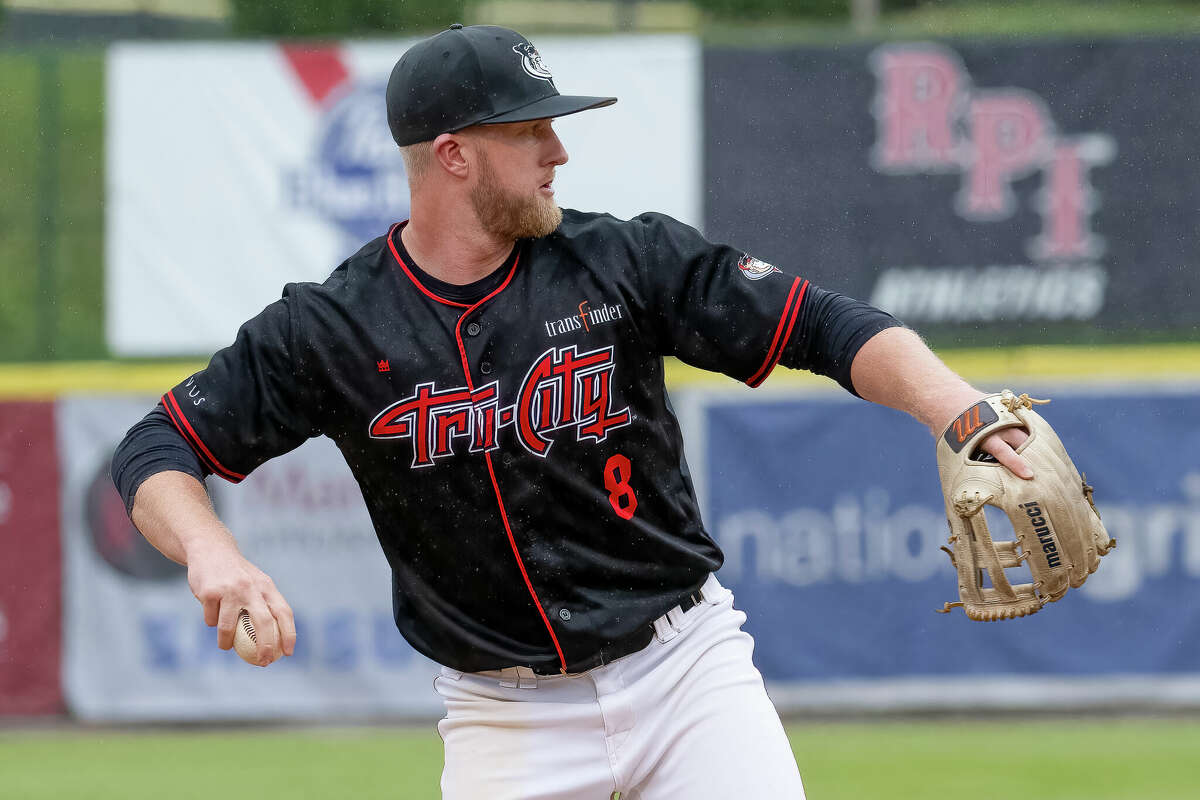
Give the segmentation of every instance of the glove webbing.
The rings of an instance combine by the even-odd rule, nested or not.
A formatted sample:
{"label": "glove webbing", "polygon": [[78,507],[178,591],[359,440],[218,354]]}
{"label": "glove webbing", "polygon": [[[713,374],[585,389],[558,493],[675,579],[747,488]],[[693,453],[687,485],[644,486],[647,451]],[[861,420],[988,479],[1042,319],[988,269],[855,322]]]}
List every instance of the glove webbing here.
{"label": "glove webbing", "polygon": [[[986,525],[977,521],[984,507],[993,498],[990,494],[987,498],[961,499],[954,502],[955,509],[970,540],[962,547],[962,536],[955,534],[950,540],[959,552],[969,557],[960,562],[949,548],[942,547],[959,573],[960,593],[972,602],[980,605],[1000,599],[1011,602],[1009,607],[991,609],[975,612],[965,609],[973,619],[984,620],[1018,617],[1033,613],[1044,605],[1044,601],[1038,597],[1033,584],[1019,584],[1014,587],[1004,572],[1005,568],[1017,567],[1028,557],[1028,553],[1018,552],[1017,541],[994,542]],[[955,607],[965,607],[963,601],[944,603],[943,609],[935,609],[940,613],[948,613]],[[983,587],[982,573],[985,569],[990,579],[991,587]],[[972,580],[970,570],[980,573],[977,579]]]}

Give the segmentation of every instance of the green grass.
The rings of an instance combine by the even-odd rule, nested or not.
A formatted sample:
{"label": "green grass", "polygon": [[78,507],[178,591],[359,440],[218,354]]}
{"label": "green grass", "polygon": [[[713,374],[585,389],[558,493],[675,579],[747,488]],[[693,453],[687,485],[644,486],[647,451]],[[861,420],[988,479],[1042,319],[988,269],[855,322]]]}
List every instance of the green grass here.
{"label": "green grass", "polygon": [[1196,797],[1200,771],[1200,722],[1097,720],[1057,722],[1027,722],[1011,716],[1008,721],[991,723],[899,723],[792,727],[789,732],[810,800],[842,800],[952,798],[991,798],[1044,797],[1059,800],[1183,800]]}
{"label": "green grass", "polygon": [[[1050,797],[1056,800],[1183,800],[1195,797],[1200,775],[1200,722],[1114,719],[1030,722],[1012,718],[995,722],[907,722],[804,724],[788,727],[810,800]],[[0,733],[0,796],[14,800],[83,797],[99,800],[137,800],[161,797],[233,800],[264,797],[434,800],[442,764],[441,744],[430,723],[427,729],[322,728],[293,732],[232,730],[212,731],[123,731],[61,732],[11,731]]]}

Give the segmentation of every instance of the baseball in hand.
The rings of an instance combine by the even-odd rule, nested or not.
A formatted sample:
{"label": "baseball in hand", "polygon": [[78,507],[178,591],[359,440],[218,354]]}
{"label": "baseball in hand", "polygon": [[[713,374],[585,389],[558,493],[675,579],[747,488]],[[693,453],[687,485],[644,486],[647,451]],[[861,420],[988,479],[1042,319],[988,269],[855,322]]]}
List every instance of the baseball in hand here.
{"label": "baseball in hand", "polygon": [[[243,609],[240,613],[236,625],[234,639],[234,649],[243,660],[258,667],[257,633],[248,613]],[[277,624],[272,618],[272,623],[275,627],[276,641],[276,652],[278,653],[281,646],[281,635]]]}

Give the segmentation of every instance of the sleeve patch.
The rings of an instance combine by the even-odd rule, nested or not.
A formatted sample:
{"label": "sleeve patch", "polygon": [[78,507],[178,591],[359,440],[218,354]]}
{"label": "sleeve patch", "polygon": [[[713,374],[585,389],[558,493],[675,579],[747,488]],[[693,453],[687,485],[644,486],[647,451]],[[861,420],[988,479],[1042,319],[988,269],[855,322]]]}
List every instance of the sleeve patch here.
{"label": "sleeve patch", "polygon": [[775,266],[744,253],[739,260],[737,266],[743,277],[753,281],[759,280],[773,274],[783,272]]}

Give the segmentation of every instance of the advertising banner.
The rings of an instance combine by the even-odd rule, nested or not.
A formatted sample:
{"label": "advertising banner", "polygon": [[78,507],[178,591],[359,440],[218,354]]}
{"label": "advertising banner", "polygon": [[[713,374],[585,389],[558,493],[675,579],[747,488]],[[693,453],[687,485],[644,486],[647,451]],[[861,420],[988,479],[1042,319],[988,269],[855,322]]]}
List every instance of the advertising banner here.
{"label": "advertising banner", "polygon": [[1194,335],[1200,312],[1193,295],[1200,263],[1200,229],[1194,221],[1200,202],[1200,167],[1187,132],[1200,124],[1200,104],[1191,101],[1200,71],[1200,52],[1190,40],[912,43],[752,50],[713,48],[705,51],[706,232],[828,287],[870,301],[945,344],[994,344]]}
{"label": "advertising banner", "polygon": [[0,402],[0,715],[58,714],[63,710],[60,683],[61,601],[61,560],[58,503],[59,478],[52,402]]}
{"label": "advertising banner", "polygon": [[390,572],[374,534],[357,485],[332,442],[320,438],[266,464],[237,487],[212,478],[209,486],[217,511],[235,535],[245,556],[271,576],[295,612],[298,631],[296,654],[264,669],[252,667],[216,645],[216,631],[204,624],[201,607],[189,590],[185,569],[161,556],[131,525],[109,476],[110,454],[127,429],[153,406],[154,399],[105,396],[68,396],[59,402],[59,446],[64,470],[62,507],[66,573],[65,689],[71,712],[88,720],[199,720],[397,715],[427,718],[441,713],[441,702],[431,688],[436,666],[407,646],[392,621]]}
{"label": "advertising banner", "polygon": [[[341,261],[409,215],[408,186],[401,158],[386,123],[384,93],[391,67],[413,39],[299,46],[264,43],[122,43],[110,48],[107,61],[106,264],[107,341],[114,355],[137,356],[208,353],[231,342],[238,326],[276,298],[287,281],[323,280]],[[555,127],[571,158],[556,171],[556,198],[561,206],[604,211],[625,217],[647,210],[663,211],[697,226],[701,221],[700,47],[688,36],[538,38],[536,45],[558,88],[564,93],[619,97],[615,106],[556,120]],[[515,66],[526,56],[513,52]]]}
{"label": "advertising banner", "polygon": [[[844,395],[692,394],[678,403],[694,435],[692,453],[708,525],[727,556],[719,575],[749,615],[747,629],[757,638],[755,659],[782,707],[844,705],[956,705],[964,680],[990,682],[991,694],[972,690],[971,698],[1045,705],[1121,700],[1200,703],[1200,647],[1194,635],[1200,616],[1200,427],[1180,423],[1200,416],[1200,390],[1042,391],[1053,403],[1041,409],[1091,483],[1107,529],[1119,542],[1082,589],[1022,620],[991,623],[969,621],[961,610],[935,615],[945,601],[957,600],[956,575],[943,551],[948,533],[930,433],[906,415]],[[996,539],[1013,539],[1011,524],[994,525]],[[1008,570],[1013,582],[1029,582],[1028,571]]]}

